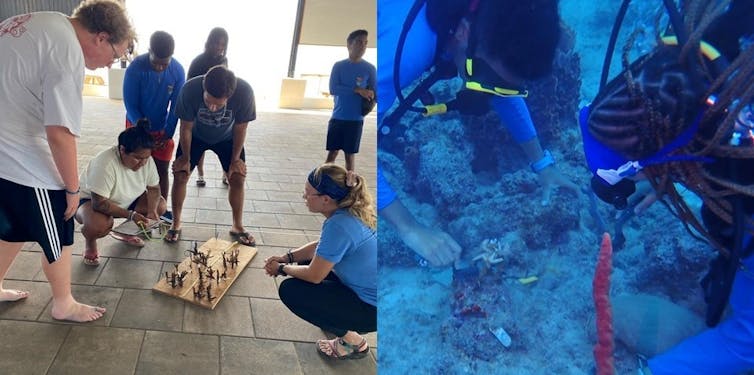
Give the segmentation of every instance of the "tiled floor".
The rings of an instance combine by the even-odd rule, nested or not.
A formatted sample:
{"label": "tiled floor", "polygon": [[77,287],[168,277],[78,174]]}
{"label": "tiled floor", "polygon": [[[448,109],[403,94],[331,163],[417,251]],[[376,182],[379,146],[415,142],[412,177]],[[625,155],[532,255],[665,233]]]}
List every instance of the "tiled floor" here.
{"label": "tiled floor", "polygon": [[[25,301],[0,304],[0,374],[376,374],[376,334],[367,335],[373,355],[363,360],[337,362],[323,359],[316,352],[313,342],[325,336],[322,331],[290,313],[277,297],[277,280],[265,275],[262,268],[264,258],[318,238],[323,216],[308,213],[301,197],[306,174],[325,159],[324,143],[329,112],[289,112],[260,113],[248,130],[245,146],[248,170],[243,222],[256,238],[258,253],[213,312],[150,290],[164,271],[184,258],[184,251],[195,241],[205,241],[216,234],[227,240],[231,214],[219,163],[213,154],[207,153],[205,170],[206,188],[196,188],[193,176],[189,184],[183,216],[183,239],[177,244],[168,244],[160,240],[151,241],[143,248],[132,248],[108,237],[100,240],[101,266],[91,267],[82,264],[83,236],[76,232],[72,275],[74,295],[83,302],[103,305],[109,310],[101,320],[85,324],[70,324],[53,321],[50,316],[51,293],[41,268],[39,246],[27,243],[7,275],[5,286],[31,291],[31,296]],[[80,170],[100,151],[116,143],[117,134],[122,130],[124,111],[122,102],[87,96],[84,101],[84,126],[78,149]],[[374,194],[376,155],[375,118],[370,116],[365,122],[361,150],[356,159],[357,172],[365,176]],[[344,163],[342,154],[337,162]]]}

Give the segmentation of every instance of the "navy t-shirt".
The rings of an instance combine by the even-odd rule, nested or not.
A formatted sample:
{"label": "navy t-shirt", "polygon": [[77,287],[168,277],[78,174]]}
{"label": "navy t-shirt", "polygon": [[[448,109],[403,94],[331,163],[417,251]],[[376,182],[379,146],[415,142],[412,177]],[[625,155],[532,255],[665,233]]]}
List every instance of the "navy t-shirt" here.
{"label": "navy t-shirt", "polygon": [[204,102],[203,95],[203,83],[204,75],[189,79],[180,92],[177,103],[176,114],[181,120],[194,122],[192,136],[208,144],[214,144],[233,139],[233,128],[235,124],[253,121],[256,117],[255,104],[253,91],[250,85],[242,79],[237,78],[237,87],[233,95],[229,98],[225,107],[215,112],[210,111]]}

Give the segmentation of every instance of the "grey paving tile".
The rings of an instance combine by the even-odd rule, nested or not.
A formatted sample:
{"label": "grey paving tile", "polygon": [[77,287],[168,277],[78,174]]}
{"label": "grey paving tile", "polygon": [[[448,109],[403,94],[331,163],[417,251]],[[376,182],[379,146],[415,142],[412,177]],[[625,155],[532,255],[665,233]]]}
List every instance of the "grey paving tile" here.
{"label": "grey paving tile", "polygon": [[248,183],[246,184],[257,190],[268,190],[273,191],[280,190],[280,183],[273,181],[266,181],[261,177],[266,174],[255,174],[260,177],[259,180]]}
{"label": "grey paving tile", "polygon": [[268,228],[280,228],[281,226],[279,221],[276,215],[271,213],[252,212],[254,213],[243,213],[243,220],[245,225],[249,225],[257,227]]}
{"label": "grey paving tile", "polygon": [[248,267],[259,268],[264,268],[264,260],[269,257],[275,255],[279,255],[283,254],[287,252],[289,248],[261,246],[256,246],[257,253],[250,263],[249,263]]}
{"label": "grey paving tile", "polygon": [[246,191],[245,194],[245,199],[263,200],[267,200],[270,199],[267,193],[267,191],[258,189],[254,189],[252,185],[252,189]]}
{"label": "grey paving tile", "polygon": [[41,260],[43,256],[40,252],[20,251],[13,262],[6,276],[6,279],[32,280],[37,273],[41,271]]}
{"label": "grey paving tile", "polygon": [[301,202],[302,193],[303,189],[303,184],[301,190],[302,191],[266,191],[270,201],[275,201]]}
{"label": "grey paving tile", "polygon": [[321,229],[321,223],[316,216],[310,215],[282,214],[276,214],[281,224],[282,228],[295,229],[317,230]]}
{"label": "grey paving tile", "polygon": [[243,374],[287,374],[294,375],[303,373],[293,343],[279,341],[223,336],[220,342],[221,358],[220,356],[221,371],[222,375]]}
{"label": "grey paving tile", "polygon": [[377,374],[377,365],[372,356],[367,356],[361,359],[355,360],[336,360],[322,357],[317,351],[315,344],[309,343],[293,343],[300,360],[301,366],[305,375],[318,375]]}
{"label": "grey paving tile", "polygon": [[113,258],[108,261],[95,285],[128,288],[151,289],[158,280],[162,264],[156,261],[150,261],[126,259],[117,259]]}
{"label": "grey paving tile", "polygon": [[219,374],[219,336],[152,331],[147,331],[137,365],[135,373],[141,375],[190,374],[197,374],[208,375]]}
{"label": "grey paving tile", "polygon": [[152,241],[139,252],[138,259],[145,260],[152,260],[174,262],[179,262],[187,257],[182,246],[175,246],[162,240],[157,241]]}
{"label": "grey paving tile", "polygon": [[200,197],[213,198],[223,198],[227,200],[228,194],[228,188],[224,187],[219,187],[215,188],[211,187],[198,188],[194,188],[188,187],[190,188],[186,190],[196,190],[196,196]]}
{"label": "grey paving tile", "polygon": [[98,374],[116,375],[121,374],[125,375],[134,373],[145,331],[136,330],[86,326],[78,326],[72,328],[49,370],[48,375],[63,374],[83,374],[90,373],[94,368]]}
{"label": "grey paving tile", "polygon": [[211,310],[188,303],[186,305],[184,321],[184,332],[254,337],[254,327],[248,299],[249,298],[225,295],[215,308]]}
{"label": "grey paving tile", "polygon": [[280,229],[281,230],[265,230],[260,233],[262,238],[264,239],[264,244],[268,246],[277,246],[291,248],[296,248],[306,244],[306,243],[310,242],[305,234],[300,231]]}
{"label": "grey paving tile", "polygon": [[183,206],[183,210],[192,208],[201,209],[208,209],[212,210],[217,209],[217,198],[211,197],[192,197],[192,199],[186,199]]}
{"label": "grey paving tile", "polygon": [[247,268],[235,281],[227,293],[231,295],[250,297],[267,298],[278,298],[277,287],[273,278],[265,274],[264,270],[259,268]]}
{"label": "grey paving tile", "polygon": [[197,210],[196,218],[196,222],[202,224],[212,224],[225,225],[229,226],[233,224],[232,219],[232,215],[231,211],[207,210]]}
{"label": "grey paving tile", "polygon": [[251,305],[256,335],[257,338],[277,339],[291,341],[308,341],[313,342],[324,337],[324,333],[317,327],[299,318],[294,314],[279,300],[251,298]]}
{"label": "grey paving tile", "polygon": [[[100,258],[100,266],[96,267],[90,266],[83,264],[83,257],[79,255],[73,255],[71,262],[71,282],[74,284],[84,284],[93,285],[100,274],[104,266],[108,259],[106,258]],[[41,268],[34,278],[35,281],[47,281],[46,276]]]}
{"label": "grey paving tile", "polygon": [[36,320],[43,312],[51,299],[52,293],[48,282],[37,282],[25,281],[7,280],[2,283],[4,288],[23,290],[28,291],[30,295],[25,299],[13,302],[0,302],[0,319],[11,319]]}
{"label": "grey paving tile", "polygon": [[52,303],[47,305],[44,313],[39,317],[39,321],[54,322],[69,324],[81,324],[89,326],[105,326],[109,325],[113,318],[114,313],[123,293],[122,289],[116,288],[100,287],[85,285],[72,285],[72,293],[74,297],[79,302],[91,305],[102,306],[108,310],[103,317],[95,321],[84,323],[62,322],[53,320],[51,315]]}
{"label": "grey paving tile", "polygon": [[183,323],[185,301],[169,296],[149,290],[142,290],[126,289],[124,292],[117,310],[113,312],[111,326],[152,330],[181,331]]}
{"label": "grey paving tile", "polygon": [[293,209],[291,207],[291,202],[266,201],[252,200],[253,207],[255,212],[276,213],[293,213]]}
{"label": "grey paving tile", "polygon": [[0,330],[2,334],[2,340],[0,340],[0,373],[7,374],[44,374],[52,363],[57,353],[71,328],[70,326],[44,323],[0,320]]}

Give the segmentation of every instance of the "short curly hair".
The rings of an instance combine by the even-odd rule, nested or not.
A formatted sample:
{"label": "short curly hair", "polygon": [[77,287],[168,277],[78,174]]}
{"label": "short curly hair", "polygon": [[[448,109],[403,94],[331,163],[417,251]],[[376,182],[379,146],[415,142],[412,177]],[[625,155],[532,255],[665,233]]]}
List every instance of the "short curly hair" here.
{"label": "short curly hair", "polygon": [[92,33],[106,32],[109,36],[108,41],[114,44],[118,44],[124,41],[128,41],[131,46],[136,39],[136,34],[128,18],[126,10],[122,4],[118,1],[110,0],[84,0],[79,5],[72,13],[72,18],[80,22],[85,29]]}

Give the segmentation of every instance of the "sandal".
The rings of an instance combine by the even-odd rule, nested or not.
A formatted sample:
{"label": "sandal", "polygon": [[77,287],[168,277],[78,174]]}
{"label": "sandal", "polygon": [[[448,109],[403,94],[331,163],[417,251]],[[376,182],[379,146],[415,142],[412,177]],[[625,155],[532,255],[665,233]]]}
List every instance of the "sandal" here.
{"label": "sandal", "polygon": [[[365,338],[357,345],[353,345],[346,342],[342,338],[336,337],[335,339],[329,340],[317,340],[317,352],[327,358],[342,360],[351,359],[357,359],[364,358],[369,352],[369,347]],[[330,354],[321,349],[321,343],[326,343],[330,349]],[[346,349],[348,353],[344,355],[341,355],[338,350],[338,344]],[[363,350],[358,350],[363,347],[367,348]]]}
{"label": "sandal", "polygon": [[256,244],[255,238],[248,232],[235,232],[231,230],[229,234],[240,243],[243,245],[248,246],[255,246]]}
{"label": "sandal", "polygon": [[171,229],[173,228],[169,229],[168,230],[163,240],[169,243],[174,243],[179,241],[181,236],[181,229]]}
{"label": "sandal", "polygon": [[200,175],[197,177],[196,184],[198,187],[205,187],[206,185],[206,181],[205,181],[203,176],[201,175]]}
{"label": "sandal", "polygon": [[145,241],[137,235],[124,235],[116,233],[111,231],[110,236],[129,245],[137,247],[145,247]]}
{"label": "sandal", "polygon": [[99,261],[99,257],[98,253],[90,251],[91,250],[86,250],[83,256],[83,262],[85,265],[92,266],[97,266],[100,264]]}

